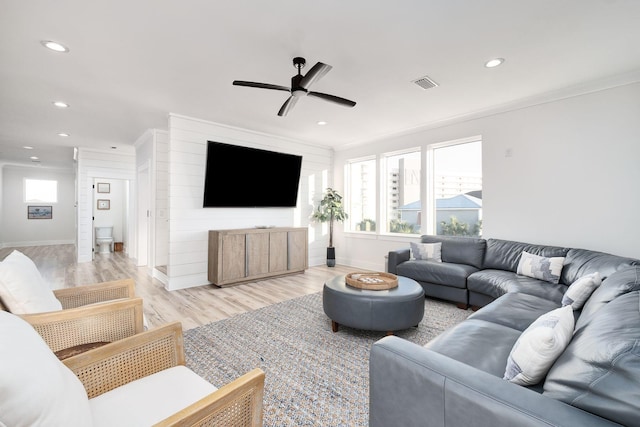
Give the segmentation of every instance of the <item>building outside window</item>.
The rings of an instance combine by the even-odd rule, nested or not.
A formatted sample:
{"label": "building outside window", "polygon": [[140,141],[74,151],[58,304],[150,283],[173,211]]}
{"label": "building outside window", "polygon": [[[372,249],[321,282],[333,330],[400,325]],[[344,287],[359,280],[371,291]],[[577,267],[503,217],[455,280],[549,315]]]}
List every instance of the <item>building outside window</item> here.
{"label": "building outside window", "polygon": [[392,233],[417,234],[421,232],[421,213],[422,209],[421,196],[421,152],[418,148],[407,152],[384,155],[383,160],[384,169],[383,186],[385,199],[383,204],[385,217],[386,231]]}
{"label": "building outside window", "polygon": [[375,158],[367,158],[369,159],[357,160],[348,163],[349,190],[348,194],[349,222],[349,229],[353,231],[376,232],[376,186],[376,162]]}

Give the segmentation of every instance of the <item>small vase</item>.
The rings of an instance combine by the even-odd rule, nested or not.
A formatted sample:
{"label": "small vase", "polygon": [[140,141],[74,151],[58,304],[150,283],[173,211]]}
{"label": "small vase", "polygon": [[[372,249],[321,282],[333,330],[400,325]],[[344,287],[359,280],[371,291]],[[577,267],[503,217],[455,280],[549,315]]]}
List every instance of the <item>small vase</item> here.
{"label": "small vase", "polygon": [[334,267],[336,263],[335,258],[335,248],[333,247],[327,247],[327,257],[326,255],[327,261],[327,266],[330,267]]}

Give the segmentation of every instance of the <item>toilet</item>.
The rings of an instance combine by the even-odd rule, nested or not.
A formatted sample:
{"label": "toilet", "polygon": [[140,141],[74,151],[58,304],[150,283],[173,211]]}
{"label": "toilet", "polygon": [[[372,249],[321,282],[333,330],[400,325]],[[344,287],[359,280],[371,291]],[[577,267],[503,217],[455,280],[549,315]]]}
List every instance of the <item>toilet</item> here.
{"label": "toilet", "polygon": [[95,233],[96,243],[99,249],[98,252],[101,253],[110,253],[112,244],[114,240],[112,235],[113,227],[95,227]]}

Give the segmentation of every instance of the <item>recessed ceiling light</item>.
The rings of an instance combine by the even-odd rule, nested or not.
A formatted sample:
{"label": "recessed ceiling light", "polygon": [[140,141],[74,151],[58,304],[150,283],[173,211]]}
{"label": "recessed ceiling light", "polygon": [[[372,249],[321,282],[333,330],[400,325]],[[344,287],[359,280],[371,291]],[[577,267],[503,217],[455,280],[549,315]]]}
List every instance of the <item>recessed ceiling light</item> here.
{"label": "recessed ceiling light", "polygon": [[23,146],[23,148],[28,150],[32,150],[34,148],[31,146]]}
{"label": "recessed ceiling light", "polygon": [[485,67],[489,68],[493,68],[498,66],[502,64],[505,60],[506,59],[500,58],[496,58],[491,60],[490,60],[485,63]]}
{"label": "recessed ceiling light", "polygon": [[58,133],[58,136],[63,137],[67,137],[70,135],[66,133]]}
{"label": "recessed ceiling light", "polygon": [[69,106],[70,105],[66,103],[61,101],[56,101],[52,103],[59,108],[68,108]]}
{"label": "recessed ceiling light", "polygon": [[59,43],[52,41],[41,41],[41,44],[47,48],[54,51],[59,52],[65,52],[63,53],[69,52],[69,49],[65,46]]}
{"label": "recessed ceiling light", "polygon": [[325,121],[318,121],[317,123],[318,125],[323,126],[327,124],[327,122]]}
{"label": "recessed ceiling light", "polygon": [[33,160],[37,160],[40,158],[36,156],[31,156],[30,159]]}

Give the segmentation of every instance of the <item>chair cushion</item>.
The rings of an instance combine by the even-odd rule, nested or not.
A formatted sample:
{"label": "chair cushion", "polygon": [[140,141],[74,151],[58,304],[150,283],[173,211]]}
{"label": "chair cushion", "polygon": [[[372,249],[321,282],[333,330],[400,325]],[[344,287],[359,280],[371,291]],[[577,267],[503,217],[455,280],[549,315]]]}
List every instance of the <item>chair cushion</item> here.
{"label": "chair cushion", "polygon": [[89,403],[85,389],[77,377],[58,359],[35,329],[20,317],[4,311],[0,311],[0,372],[0,425],[13,426],[23,425],[27,426],[71,426],[86,427],[92,425]]}
{"label": "chair cushion", "polygon": [[31,259],[15,249],[0,264],[0,297],[9,311],[15,314],[26,314],[62,310],[61,304],[56,298],[53,292],[45,282],[37,268]]}
{"label": "chair cushion", "polygon": [[105,393],[89,400],[93,418],[93,427],[108,427],[130,425],[148,426],[153,425],[217,390],[218,389],[189,369],[183,366],[176,366],[132,382]]}

